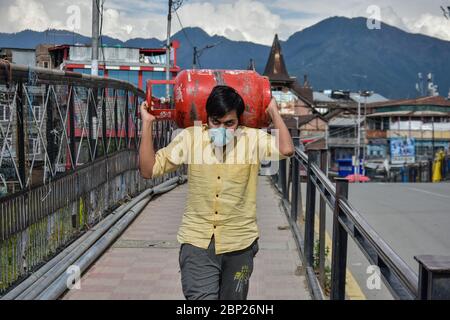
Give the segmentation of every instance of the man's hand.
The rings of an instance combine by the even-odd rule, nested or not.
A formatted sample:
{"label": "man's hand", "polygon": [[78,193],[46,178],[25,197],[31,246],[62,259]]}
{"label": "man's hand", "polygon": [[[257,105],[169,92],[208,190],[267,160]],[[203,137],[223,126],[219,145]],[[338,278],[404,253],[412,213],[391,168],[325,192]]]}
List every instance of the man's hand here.
{"label": "man's hand", "polygon": [[275,115],[279,113],[278,105],[276,100],[273,96],[265,112],[270,116],[273,121],[274,115]]}
{"label": "man's hand", "polygon": [[151,123],[156,120],[155,116],[150,113],[149,110],[150,110],[148,105],[146,101],[145,101],[141,103],[140,109],[141,117],[142,121],[146,122]]}
{"label": "man's hand", "polygon": [[271,118],[273,125],[275,129],[279,130],[279,150],[283,155],[287,156],[291,156],[294,152],[294,148],[291,136],[289,131],[287,127],[278,110],[278,106],[275,98],[272,98],[266,110],[266,112]]}
{"label": "man's hand", "polygon": [[140,146],[139,151],[139,170],[141,174],[144,178],[148,179],[152,178],[153,172],[153,168],[155,161],[155,154],[153,146],[153,137],[152,135],[153,121],[157,118],[149,112],[148,104],[144,101],[140,107],[141,118],[143,122],[142,129],[142,133]]}

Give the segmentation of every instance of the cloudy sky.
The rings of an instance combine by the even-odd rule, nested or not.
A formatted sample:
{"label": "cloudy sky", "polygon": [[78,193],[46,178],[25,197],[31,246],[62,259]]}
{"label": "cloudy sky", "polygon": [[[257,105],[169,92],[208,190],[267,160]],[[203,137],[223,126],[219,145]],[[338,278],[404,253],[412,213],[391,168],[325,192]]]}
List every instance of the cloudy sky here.
{"label": "cloudy sky", "polygon": [[[222,35],[234,40],[243,40],[270,45],[274,34],[278,33],[281,39],[285,40],[295,32],[303,29],[331,16],[355,17],[359,16],[374,17],[410,32],[421,33],[450,41],[450,20],[445,19],[439,6],[450,6],[450,0],[384,0],[378,1],[356,0],[189,0],[185,0],[177,12],[183,26],[199,26],[211,35],[215,34]],[[16,32],[26,29],[42,31],[51,28],[73,30],[85,35],[91,35],[91,10],[92,0],[0,0],[0,32]],[[155,37],[164,40],[166,32],[167,0],[104,0],[104,20],[103,33],[124,40],[136,37]],[[173,33],[180,30],[180,24],[176,15],[174,15],[172,25]]]}

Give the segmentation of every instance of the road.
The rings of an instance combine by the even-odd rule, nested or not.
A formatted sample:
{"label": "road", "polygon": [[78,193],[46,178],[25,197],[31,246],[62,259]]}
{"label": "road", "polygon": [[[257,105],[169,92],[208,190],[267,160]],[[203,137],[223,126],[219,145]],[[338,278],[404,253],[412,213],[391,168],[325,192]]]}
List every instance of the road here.
{"label": "road", "polygon": [[[417,273],[418,265],[414,259],[414,255],[427,254],[450,255],[450,183],[367,183],[363,184],[349,184],[349,199],[352,204],[395,252]],[[370,274],[366,273],[369,264],[356,245],[349,236],[348,267],[362,291],[367,299],[391,299],[392,297],[386,287],[382,284],[381,289],[369,290],[365,284]],[[332,215],[331,210],[327,209],[327,231],[331,237],[332,223]],[[306,189],[302,185],[303,195]]]}

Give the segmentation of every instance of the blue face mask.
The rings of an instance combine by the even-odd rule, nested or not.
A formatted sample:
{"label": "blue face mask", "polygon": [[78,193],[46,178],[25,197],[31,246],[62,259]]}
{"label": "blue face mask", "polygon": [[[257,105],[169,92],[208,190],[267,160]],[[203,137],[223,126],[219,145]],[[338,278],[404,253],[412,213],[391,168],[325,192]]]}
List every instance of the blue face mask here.
{"label": "blue face mask", "polygon": [[214,145],[218,147],[222,147],[229,143],[233,138],[234,136],[232,131],[228,129],[222,128],[210,128],[208,131],[211,138],[211,140],[214,144]]}

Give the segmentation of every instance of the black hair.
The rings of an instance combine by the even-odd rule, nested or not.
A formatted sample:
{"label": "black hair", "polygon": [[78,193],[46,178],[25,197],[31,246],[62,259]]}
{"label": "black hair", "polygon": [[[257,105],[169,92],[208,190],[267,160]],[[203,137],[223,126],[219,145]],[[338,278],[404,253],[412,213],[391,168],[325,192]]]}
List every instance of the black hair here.
{"label": "black hair", "polygon": [[238,120],[244,111],[245,107],[244,100],[234,88],[224,85],[219,85],[214,87],[209,96],[206,103],[206,111],[208,117],[220,118],[224,116],[235,109],[237,114]]}

